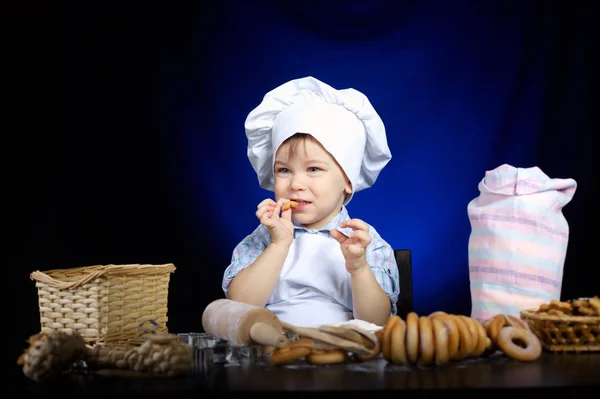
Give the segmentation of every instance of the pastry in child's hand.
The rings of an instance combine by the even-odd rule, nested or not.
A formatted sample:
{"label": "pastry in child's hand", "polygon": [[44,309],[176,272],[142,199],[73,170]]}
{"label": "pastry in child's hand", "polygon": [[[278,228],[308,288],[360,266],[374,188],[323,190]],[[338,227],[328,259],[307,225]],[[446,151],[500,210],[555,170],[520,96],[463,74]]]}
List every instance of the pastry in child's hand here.
{"label": "pastry in child's hand", "polygon": [[287,209],[296,207],[300,204],[298,202],[294,201],[289,201],[289,202],[283,205],[281,209],[283,211],[287,210]]}

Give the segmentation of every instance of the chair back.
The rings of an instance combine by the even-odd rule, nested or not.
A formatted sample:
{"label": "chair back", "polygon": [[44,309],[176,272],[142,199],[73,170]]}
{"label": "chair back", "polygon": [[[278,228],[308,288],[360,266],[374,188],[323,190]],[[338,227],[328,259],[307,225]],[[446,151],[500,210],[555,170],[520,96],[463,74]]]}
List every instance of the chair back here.
{"label": "chair back", "polygon": [[411,251],[408,249],[395,249],[394,253],[399,272],[399,286],[400,291],[397,306],[397,315],[404,319],[406,318],[407,314],[413,311],[412,292],[412,264]]}

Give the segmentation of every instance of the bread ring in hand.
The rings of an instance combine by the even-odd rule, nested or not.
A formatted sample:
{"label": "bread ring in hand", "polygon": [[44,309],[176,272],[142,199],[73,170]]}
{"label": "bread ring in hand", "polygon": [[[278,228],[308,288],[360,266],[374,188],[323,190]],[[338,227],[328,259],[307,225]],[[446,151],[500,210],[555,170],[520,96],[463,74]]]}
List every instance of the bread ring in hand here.
{"label": "bread ring in hand", "polygon": [[302,338],[295,341],[291,342],[280,348],[275,349],[272,353],[270,359],[273,364],[280,365],[291,364],[308,355],[313,351],[312,347],[313,341],[306,338]]}
{"label": "bread ring in hand", "polygon": [[[538,359],[542,352],[542,347],[540,341],[533,333],[528,330],[509,326],[501,328],[497,338],[497,344],[500,350],[508,356],[514,359],[522,361],[532,361]],[[515,341],[522,343],[524,347],[516,343]]]}
{"label": "bread ring in hand", "polygon": [[294,208],[298,206],[299,204],[298,202],[294,201],[290,201],[287,203],[282,205],[281,210],[284,211],[290,208]]}

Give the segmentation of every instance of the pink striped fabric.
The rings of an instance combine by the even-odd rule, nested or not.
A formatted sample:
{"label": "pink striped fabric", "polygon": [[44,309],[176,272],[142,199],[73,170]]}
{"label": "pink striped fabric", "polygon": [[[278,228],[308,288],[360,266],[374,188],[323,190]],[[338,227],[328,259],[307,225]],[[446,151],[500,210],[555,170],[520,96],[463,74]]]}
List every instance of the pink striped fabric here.
{"label": "pink striped fabric", "polygon": [[519,168],[505,164],[487,172],[478,186],[480,194],[468,204],[467,211],[471,226],[468,248],[472,306],[471,316],[481,321],[500,313],[518,316],[521,310],[536,307],[553,299],[560,299],[563,271],[569,235],[569,227],[561,209],[571,201],[577,186],[575,180],[550,178],[537,167]]}

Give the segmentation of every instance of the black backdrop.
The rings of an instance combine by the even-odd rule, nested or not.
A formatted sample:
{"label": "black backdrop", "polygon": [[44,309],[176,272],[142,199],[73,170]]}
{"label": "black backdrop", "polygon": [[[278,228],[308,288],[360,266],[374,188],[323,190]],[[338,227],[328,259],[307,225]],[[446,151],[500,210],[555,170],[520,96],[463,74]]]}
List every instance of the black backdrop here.
{"label": "black backdrop", "polygon": [[[174,263],[178,268],[171,281],[169,301],[169,327],[174,332],[200,330],[200,313],[209,301],[222,296],[220,278],[235,243],[255,224],[252,208],[266,194],[249,189],[257,185],[244,154],[243,118],[264,92],[287,79],[313,73],[308,62],[302,66],[281,64],[279,73],[255,81],[231,54],[243,51],[244,40],[257,25],[270,26],[269,17],[258,13],[237,30],[233,25],[247,9],[240,2],[226,1],[217,3],[181,2],[122,2],[118,4],[44,3],[23,7],[14,14],[9,61],[15,66],[8,78],[9,109],[4,120],[5,221],[3,304],[9,311],[4,326],[17,343],[7,354],[14,360],[23,348],[22,340],[39,329],[36,292],[28,274],[35,270],[113,263]],[[488,161],[479,160],[457,199],[463,208],[476,194],[476,184],[485,171],[505,162],[538,165],[551,177],[574,177],[580,185],[572,202],[563,211],[572,228],[563,282],[563,298],[599,294],[597,250],[598,229],[597,149],[592,143],[600,128],[596,111],[598,87],[598,31],[591,2],[457,2],[446,17],[485,31],[478,13],[494,20],[500,31],[523,11],[524,55],[554,49],[544,62],[533,56],[523,56],[518,68],[530,70],[529,75],[517,74],[516,90],[503,98],[508,112],[489,123],[500,125]],[[419,233],[414,225],[383,227],[395,247],[424,245],[416,254],[415,289],[417,311],[443,310],[469,313],[468,281],[463,248],[452,241],[454,219],[448,215],[449,224],[433,238],[440,253],[420,267],[419,258],[428,244],[423,236],[413,245],[410,239]],[[370,35],[387,35],[386,30],[365,32],[363,38],[346,26],[331,24],[334,7],[325,7],[316,13],[309,1],[304,10],[278,10],[276,25],[293,25],[322,38],[325,25],[359,45]],[[405,142],[389,134],[392,151],[404,158],[420,162],[426,180],[428,160],[414,146],[419,131],[412,127]],[[414,22],[443,14],[450,7],[442,2],[408,1],[399,3],[421,7],[404,16]],[[410,193],[425,189],[413,180],[410,187],[391,187],[407,214],[421,210]],[[444,281],[442,261],[456,255],[460,283],[436,289],[435,295],[427,289]],[[234,205],[244,196],[251,198],[240,219],[241,231],[232,237],[219,233],[235,225]],[[537,135],[514,127],[516,114],[534,114]],[[418,98],[439,98],[441,89],[427,84],[429,71],[413,84],[425,87]],[[538,72],[547,77],[535,100],[523,94]],[[244,59],[251,72],[274,62],[262,56]],[[461,207],[460,240],[468,238],[468,222]],[[355,207],[367,210],[369,201],[387,191],[376,191]],[[445,61],[447,71],[466,67],[458,59]],[[324,80],[335,80],[336,73],[319,63]],[[413,49],[432,47],[431,42],[414,39]],[[393,110],[383,109],[384,119],[394,126]],[[374,82],[370,92],[385,93],[385,85]],[[484,76],[490,83],[502,77],[497,70]],[[274,1],[255,2],[257,8],[273,8]],[[461,76],[457,76],[449,91],[460,90]],[[409,123],[429,123],[425,109],[423,115]],[[458,118],[448,117],[448,124],[463,129]],[[354,71],[339,81],[351,85]],[[373,73],[358,76],[366,86]],[[387,97],[376,93],[374,102],[383,103]],[[482,32],[471,30],[463,37],[477,37]],[[395,186],[390,172],[384,185]],[[246,81],[233,90],[231,81]],[[219,131],[219,120],[231,123]],[[443,153],[459,151],[447,145]],[[527,142],[526,156],[518,151]],[[223,178],[217,187],[214,176]],[[422,142],[435,143],[423,135]],[[190,120],[201,121],[190,128]],[[225,95],[215,88],[226,87]],[[239,39],[239,47],[230,46]]]}

